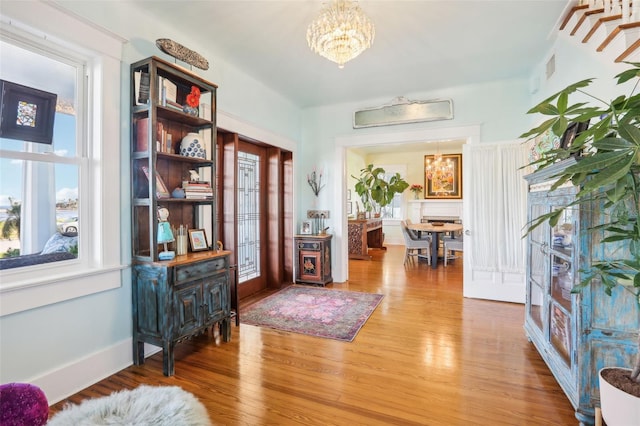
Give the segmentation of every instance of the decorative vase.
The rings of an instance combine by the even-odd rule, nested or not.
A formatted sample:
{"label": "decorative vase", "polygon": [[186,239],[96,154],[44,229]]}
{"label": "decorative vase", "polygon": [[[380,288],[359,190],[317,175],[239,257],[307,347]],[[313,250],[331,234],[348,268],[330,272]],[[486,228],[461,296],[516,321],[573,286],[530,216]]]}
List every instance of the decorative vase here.
{"label": "decorative vase", "polygon": [[192,116],[198,116],[199,111],[197,107],[192,107],[188,105],[184,105],[183,108],[183,112]]}
{"label": "decorative vase", "polygon": [[179,198],[177,199],[185,198],[185,192],[183,188],[176,187],[172,192],[172,198]]}
{"label": "decorative vase", "polygon": [[189,133],[181,140],[180,151],[180,155],[188,157],[202,158],[202,159],[206,158],[206,153],[204,148],[202,139],[198,133]]}
{"label": "decorative vase", "polygon": [[[605,421],[608,426],[615,426],[636,425],[640,424],[640,398],[619,389],[612,385],[603,378],[603,371],[613,368],[602,368],[599,373],[600,404],[601,404],[602,415]],[[627,370],[630,375],[631,370],[620,368],[618,369]]]}
{"label": "decorative vase", "polygon": [[414,199],[417,200],[419,199],[419,194],[418,192],[414,192]]}

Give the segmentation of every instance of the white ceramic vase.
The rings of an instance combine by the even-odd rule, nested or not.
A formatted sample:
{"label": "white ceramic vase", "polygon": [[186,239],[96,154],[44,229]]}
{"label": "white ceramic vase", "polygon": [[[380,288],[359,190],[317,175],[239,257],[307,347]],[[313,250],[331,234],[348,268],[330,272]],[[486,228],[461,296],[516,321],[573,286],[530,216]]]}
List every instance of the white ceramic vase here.
{"label": "white ceramic vase", "polygon": [[621,426],[640,425],[640,399],[613,386],[602,378],[602,372],[608,368],[604,368],[599,371],[600,402],[603,418],[608,426]]}
{"label": "white ceramic vase", "polygon": [[189,157],[202,158],[202,159],[206,158],[206,154],[204,146],[204,141],[198,133],[189,133],[181,140],[180,151],[180,155]]}

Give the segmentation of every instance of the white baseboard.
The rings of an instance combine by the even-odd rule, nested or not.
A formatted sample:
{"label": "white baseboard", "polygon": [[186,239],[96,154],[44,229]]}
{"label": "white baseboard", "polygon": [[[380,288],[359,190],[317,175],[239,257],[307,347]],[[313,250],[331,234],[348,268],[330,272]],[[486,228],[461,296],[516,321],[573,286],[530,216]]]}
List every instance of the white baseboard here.
{"label": "white baseboard", "polygon": [[[133,364],[132,339],[129,338],[105,349],[63,366],[31,380],[28,382],[41,388],[44,392],[50,406]],[[161,350],[161,348],[145,344],[145,356],[147,357]]]}

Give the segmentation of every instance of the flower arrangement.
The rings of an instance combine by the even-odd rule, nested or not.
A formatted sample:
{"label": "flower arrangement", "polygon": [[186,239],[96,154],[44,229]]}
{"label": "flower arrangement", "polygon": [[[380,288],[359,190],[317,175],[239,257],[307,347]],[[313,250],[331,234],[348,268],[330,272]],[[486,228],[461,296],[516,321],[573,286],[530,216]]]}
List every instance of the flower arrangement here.
{"label": "flower arrangement", "polygon": [[314,169],[312,173],[308,174],[307,175],[307,181],[312,190],[316,197],[319,193],[321,189],[325,186],[322,182],[322,172],[317,173],[315,169]]}
{"label": "flower arrangement", "polygon": [[186,99],[187,105],[193,108],[198,108],[200,103],[200,97],[201,93],[199,88],[195,86],[191,86],[191,92],[187,95]]}
{"label": "flower arrangement", "polygon": [[419,184],[412,184],[408,189],[414,193],[414,198],[417,200],[419,196],[419,193],[423,190],[423,186]]}

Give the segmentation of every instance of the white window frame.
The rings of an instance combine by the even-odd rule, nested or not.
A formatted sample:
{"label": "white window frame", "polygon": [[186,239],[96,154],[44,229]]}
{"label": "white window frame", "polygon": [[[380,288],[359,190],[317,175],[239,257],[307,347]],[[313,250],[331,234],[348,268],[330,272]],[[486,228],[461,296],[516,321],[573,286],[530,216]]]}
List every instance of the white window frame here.
{"label": "white window frame", "polygon": [[47,51],[75,52],[75,56],[85,58],[87,75],[86,96],[88,102],[83,133],[87,139],[87,148],[82,161],[87,163],[80,178],[79,194],[83,232],[79,234],[82,256],[76,261],[56,262],[24,268],[0,270],[0,316],[6,315],[107,290],[121,287],[123,263],[121,232],[121,138],[120,112],[121,106],[121,57],[123,40],[62,11],[50,3],[40,2],[38,7],[25,8],[18,2],[7,2],[0,15],[0,31],[3,37],[17,39],[24,43]]}
{"label": "white window frame", "polygon": [[[382,165],[377,165],[385,170],[385,175],[399,173],[402,178],[406,180],[407,172],[407,165]],[[406,204],[405,193],[400,194],[401,203],[400,204],[400,218],[383,218],[383,224],[398,224],[406,215],[407,208]]]}

